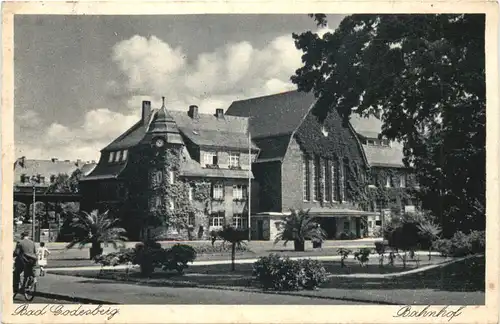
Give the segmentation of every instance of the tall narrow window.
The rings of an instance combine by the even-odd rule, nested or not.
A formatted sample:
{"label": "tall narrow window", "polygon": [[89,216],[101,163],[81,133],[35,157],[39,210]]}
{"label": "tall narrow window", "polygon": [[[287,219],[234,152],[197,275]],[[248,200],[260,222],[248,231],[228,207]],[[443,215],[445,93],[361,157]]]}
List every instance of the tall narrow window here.
{"label": "tall narrow window", "polygon": [[343,201],[347,201],[349,199],[347,191],[348,183],[350,175],[349,172],[347,160],[344,160],[343,165]]}
{"label": "tall narrow window", "polygon": [[246,186],[240,185],[233,185],[233,200],[242,200],[244,197],[244,193],[245,189],[243,188]]}
{"label": "tall narrow window", "polygon": [[128,156],[128,151],[126,148],[122,153],[122,161],[126,161]]}
{"label": "tall narrow window", "polygon": [[304,153],[302,156],[302,163],[303,183],[303,200],[306,201],[310,201],[310,170],[309,159]]}
{"label": "tall narrow window", "polygon": [[330,176],[331,190],[331,196],[332,202],[339,200],[337,198],[338,191],[337,188],[337,183],[336,178],[337,180],[336,164],[334,161],[330,161],[330,166],[331,172]]}
{"label": "tall narrow window", "polygon": [[191,201],[193,200],[193,187],[191,186],[189,186],[188,191],[188,200]]}
{"label": "tall narrow window", "polygon": [[339,183],[339,200],[343,202],[345,201],[345,194],[344,196],[345,190],[345,180],[344,182],[345,176],[345,170],[343,166],[342,160],[339,159],[338,163]]}
{"label": "tall narrow window", "polygon": [[314,161],[314,188],[313,186],[314,192],[314,201],[318,201],[320,196],[320,188],[321,184],[320,179],[320,175],[321,169],[320,164],[320,160],[318,156],[315,156]]}
{"label": "tall narrow window", "polygon": [[162,171],[158,170],[154,172],[154,182],[157,184],[161,184],[163,180],[163,175]]}
{"label": "tall narrow window", "polygon": [[218,165],[218,162],[217,153],[212,151],[213,152],[204,152],[204,164],[207,165]]}
{"label": "tall narrow window", "polygon": [[327,177],[327,161],[323,159],[321,165],[321,188],[322,192],[321,193],[323,201],[325,202],[329,200],[329,196],[326,189]]}
{"label": "tall narrow window", "polygon": [[386,187],[391,187],[391,176],[389,175],[387,176],[386,177]]}
{"label": "tall narrow window", "polygon": [[401,174],[400,177],[400,186],[401,188],[405,188],[406,186],[406,176],[405,174]]}
{"label": "tall narrow window", "polygon": [[175,178],[174,172],[173,171],[169,171],[169,184],[174,184]]}
{"label": "tall narrow window", "polygon": [[171,212],[172,211],[175,209],[175,204],[173,200],[170,200],[169,203]]}
{"label": "tall narrow window", "polygon": [[114,158],[114,152],[110,152],[109,155],[108,163],[109,163],[113,162]]}

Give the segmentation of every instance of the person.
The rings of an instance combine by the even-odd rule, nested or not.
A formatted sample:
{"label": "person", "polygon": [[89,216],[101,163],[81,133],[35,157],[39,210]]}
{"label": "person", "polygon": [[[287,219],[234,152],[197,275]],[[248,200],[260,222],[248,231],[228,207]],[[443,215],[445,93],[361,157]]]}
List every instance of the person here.
{"label": "person", "polygon": [[50,252],[45,246],[45,243],[41,241],[40,246],[37,251],[38,260],[38,264],[40,267],[40,276],[44,276],[45,272],[44,266],[45,268],[47,265],[47,259]]}
{"label": "person", "polygon": [[27,279],[31,276],[35,277],[34,268],[37,262],[36,247],[35,243],[30,239],[28,233],[24,232],[21,235],[21,240],[17,242],[14,252],[14,263],[13,286],[14,292],[17,292],[19,287],[20,276],[24,271],[24,276],[23,287],[25,287]]}

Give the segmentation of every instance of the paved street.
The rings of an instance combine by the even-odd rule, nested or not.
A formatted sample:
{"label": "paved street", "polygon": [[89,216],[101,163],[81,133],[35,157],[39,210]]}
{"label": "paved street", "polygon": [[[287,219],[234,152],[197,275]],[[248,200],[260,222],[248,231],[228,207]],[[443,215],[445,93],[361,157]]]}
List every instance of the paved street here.
{"label": "paved street", "polygon": [[189,288],[146,286],[122,283],[109,280],[103,280],[48,274],[39,281],[39,290],[59,294],[122,304],[221,304],[234,305],[238,304],[247,305],[253,304],[282,305],[292,304],[303,305],[330,305],[347,304],[358,305],[362,303],[338,300],[271,294],[197,288]]}
{"label": "paved street", "polygon": [[[33,301],[29,302],[29,303],[34,304],[80,304],[77,302],[73,302],[65,300],[40,297],[37,296]],[[28,303],[22,295],[18,295],[14,298],[13,303],[16,304],[23,304]]]}

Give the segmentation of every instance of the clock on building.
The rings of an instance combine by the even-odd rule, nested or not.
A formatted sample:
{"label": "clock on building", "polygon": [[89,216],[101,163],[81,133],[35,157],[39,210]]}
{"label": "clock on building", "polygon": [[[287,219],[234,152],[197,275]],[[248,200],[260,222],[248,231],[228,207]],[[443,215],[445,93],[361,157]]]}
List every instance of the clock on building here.
{"label": "clock on building", "polygon": [[155,141],[155,146],[159,148],[163,147],[165,144],[165,140],[161,138],[157,138]]}

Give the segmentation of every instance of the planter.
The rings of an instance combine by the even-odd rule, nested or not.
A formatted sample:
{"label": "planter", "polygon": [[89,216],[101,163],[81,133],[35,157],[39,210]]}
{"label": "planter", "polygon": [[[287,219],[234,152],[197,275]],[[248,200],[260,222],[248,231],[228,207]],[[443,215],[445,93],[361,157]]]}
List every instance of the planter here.
{"label": "planter", "polygon": [[100,247],[92,247],[89,249],[90,255],[90,260],[92,260],[97,256],[102,254],[103,252],[103,248],[99,246]]}

